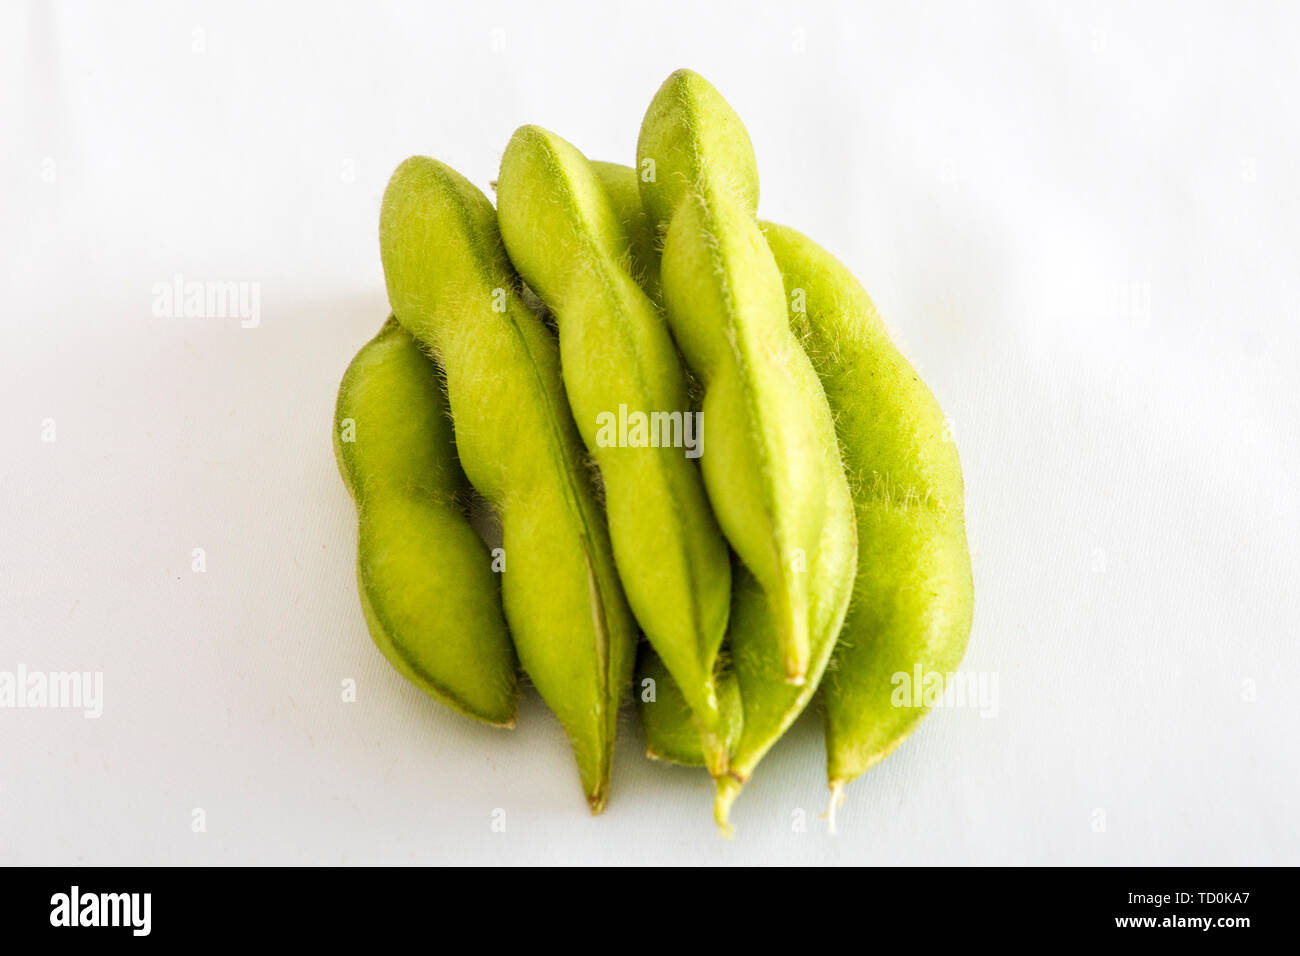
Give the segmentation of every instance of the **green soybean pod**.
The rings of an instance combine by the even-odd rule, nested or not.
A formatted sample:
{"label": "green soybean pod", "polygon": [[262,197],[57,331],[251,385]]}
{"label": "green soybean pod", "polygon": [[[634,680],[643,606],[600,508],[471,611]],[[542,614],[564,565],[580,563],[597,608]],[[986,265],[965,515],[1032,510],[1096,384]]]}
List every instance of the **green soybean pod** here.
{"label": "green soybean pod", "polygon": [[615,559],[628,601],[640,626],[675,678],[701,728],[713,766],[721,773],[726,759],[714,672],[726,627],[731,590],[730,555],[710,509],[695,458],[702,450],[680,360],[662,317],[630,271],[628,239],[593,168],[576,148],[556,135],[533,125],[516,131],[504,153],[497,182],[498,221],[507,252],[519,273],[556,318],[565,391],[582,438],[600,468]]}
{"label": "green soybean pod", "polygon": [[625,266],[630,269],[648,297],[658,308],[662,308],[658,242],[655,225],[641,203],[639,181],[635,171],[622,164],[591,160],[590,164],[608,197],[611,210],[619,222],[628,243],[628,250]]}
{"label": "green soybean pod", "polygon": [[706,488],[724,534],[769,599],[785,678],[796,685],[808,679],[813,656],[810,640],[810,572],[827,519],[827,487],[845,482],[841,469],[827,470],[823,436],[833,433],[829,407],[811,365],[789,328],[780,274],[755,220],[759,180],[751,142],[738,117],[716,90],[697,74],[683,70],[672,74],[653,98],[642,125],[637,150],[640,195],[651,220],[664,235],[661,275],[666,312],[676,343],[704,388],[702,408],[710,445],[701,462]]}
{"label": "green soybean pod", "polygon": [[787,227],[764,223],[764,233],[781,268],[788,295],[798,306],[791,316],[819,373],[835,416],[854,495],[860,549],[854,597],[835,655],[835,665],[822,685],[832,812],[846,785],[889,755],[919,723],[927,708],[896,701],[898,675],[951,674],[962,660],[972,624],[973,580],[964,521],[964,492],[960,461],[938,401],[894,346],[869,296],[846,267],[810,239]]}
{"label": "green soybean pod", "polygon": [[500,591],[487,549],[466,518],[465,509],[469,488],[453,449],[451,424],[436,367],[392,318],[352,360],[340,384],[335,411],[334,447],[339,470],[358,510],[357,578],[362,607],[373,641],[398,671],[418,687],[459,712],[497,726],[514,727],[516,707],[516,659],[502,613]]}
{"label": "green soybean pod", "polygon": [[[647,745],[646,754],[648,758],[694,767],[707,767],[715,777],[726,770],[714,770],[712,753],[707,753],[695,718],[678,685],[649,643],[643,643],[640,648],[636,670],[636,685],[638,706]],[[718,708],[721,714],[721,727],[718,733],[724,753],[738,743],[741,734],[743,713],[739,685],[733,672],[725,671],[717,677]]]}
{"label": "green soybean pod", "polygon": [[[732,667],[723,679],[735,681],[741,697],[741,733],[731,747],[728,773],[716,776],[715,818],[725,834],[730,832],[729,815],[731,806],[761,760],[812,699],[826,667],[845,618],[857,569],[857,542],[852,501],[833,427],[829,417],[821,421],[817,437],[821,465],[825,474],[840,476],[824,488],[827,519],[823,524],[815,562],[809,572],[809,604],[810,664],[806,682],[794,686],[786,680],[783,656],[775,636],[778,624],[760,583],[741,567],[736,574],[728,640]],[[657,704],[640,706],[649,752],[672,755],[681,762],[690,727],[680,716],[683,709],[673,703],[679,693],[666,678],[652,652],[644,651],[638,664],[638,681],[656,680]],[[639,174],[627,167],[602,162],[596,168],[622,222],[637,221],[626,184]],[[642,274],[654,274],[654,259],[637,264]],[[635,248],[653,250],[653,243],[643,240]],[[796,404],[802,396],[792,392],[789,399]]]}
{"label": "green soybean pod", "polygon": [[[805,683],[792,686],[785,678],[784,661],[775,638],[778,623],[758,581],[750,574],[738,574],[728,635],[732,666],[740,691],[743,709],[742,733],[731,750],[728,773],[716,779],[715,818],[724,833],[730,832],[729,815],[733,803],[761,760],[812,700],[828,664],[849,607],[857,565],[858,549],[852,502],[847,484],[842,481],[829,482],[826,491],[827,520],[823,527],[817,558],[809,572],[809,607],[810,661]],[[822,465],[827,473],[843,474],[839,450],[833,430],[821,440]]]}
{"label": "green soybean pod", "polygon": [[398,321],[437,356],[445,372],[458,453],[468,479],[497,511],[503,527],[505,567],[502,586],[505,614],[523,667],[568,734],[591,811],[598,814],[607,800],[617,715],[634,664],[636,629],[618,581],[605,522],[593,488],[581,442],[564,397],[556,338],[519,297],[519,283],[500,241],[494,209],[483,193],[449,167],[430,158],[414,157],[399,165],[384,194],[380,230],[381,250],[390,300]]}

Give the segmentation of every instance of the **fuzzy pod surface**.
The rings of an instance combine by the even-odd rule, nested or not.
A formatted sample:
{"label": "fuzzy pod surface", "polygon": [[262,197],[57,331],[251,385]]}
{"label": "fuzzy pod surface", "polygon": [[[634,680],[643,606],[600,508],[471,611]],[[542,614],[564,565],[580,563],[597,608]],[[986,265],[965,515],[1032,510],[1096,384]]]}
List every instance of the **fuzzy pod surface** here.
{"label": "fuzzy pod surface", "polygon": [[720,768],[726,755],[714,673],[729,611],[731,583],[729,552],[709,506],[699,468],[687,452],[686,437],[693,436],[697,452],[707,449],[696,432],[680,359],[659,311],[632,275],[628,237],[590,163],[573,145],[547,130],[525,125],[514,134],[503,155],[497,186],[499,227],[512,263],[556,318],[565,391],[582,439],[600,468],[613,550],[624,590],[638,623],[678,682]]}
{"label": "fuzzy pod surface", "polygon": [[469,481],[492,505],[502,522],[505,566],[502,587],[505,614],[522,666],[567,731],[590,808],[598,814],[607,801],[618,710],[634,664],[636,628],[619,583],[604,517],[596,496],[582,444],[564,395],[556,337],[520,298],[520,284],[502,246],[493,206],[479,189],[442,162],[415,156],[399,166],[386,189],[381,212],[380,243],[389,297],[397,320],[437,356],[444,370],[458,453]]}
{"label": "fuzzy pod surface", "polygon": [[[715,818],[724,832],[730,832],[729,815],[733,803],[765,755],[811,701],[829,661],[846,614],[857,567],[857,538],[849,485],[845,479],[833,424],[827,415],[816,434],[819,462],[824,473],[837,477],[822,488],[827,519],[823,522],[814,563],[808,568],[808,606],[806,627],[810,636],[809,670],[803,684],[791,684],[786,678],[785,658],[776,634],[779,623],[761,583],[741,565],[735,569],[731,617],[727,637],[730,666],[723,679],[735,682],[741,701],[740,732],[730,747],[729,771],[716,777]],[[649,752],[682,762],[692,762],[693,756],[683,745],[691,728],[680,718],[685,709],[674,701],[680,695],[651,651],[643,651],[637,667],[638,682],[659,677],[655,711],[643,704],[641,710]],[[628,167],[605,163],[596,167],[622,222],[636,222],[636,211],[623,205],[632,201],[626,183],[638,174]],[[638,264],[642,274],[654,275],[654,260]],[[643,241],[637,248],[650,248],[653,256],[653,241]],[[796,403],[801,396],[795,393],[789,397]],[[808,389],[808,378],[798,379]]]}
{"label": "fuzzy pod surface", "polygon": [[497,726],[513,727],[516,713],[516,660],[502,612],[500,589],[487,548],[467,520],[465,509],[469,486],[456,457],[446,403],[436,367],[392,318],[353,358],[340,383],[335,410],[334,448],[340,472],[358,511],[357,581],[362,607],[373,641],[397,670],[418,687],[459,712]]}
{"label": "fuzzy pod surface", "polygon": [[752,145],[741,121],[719,93],[699,75],[685,69],[670,75],[655,96],[642,123],[637,147],[638,189],[649,218],[664,239],[660,275],[666,314],[676,343],[704,389],[702,408],[709,443],[701,460],[706,490],[723,532],[771,604],[771,638],[779,645],[785,679],[796,685],[811,681],[817,669],[810,631],[812,574],[826,521],[835,520],[851,526],[853,516],[828,513],[828,487],[844,483],[843,470],[825,455],[826,436],[834,434],[830,411],[815,372],[789,328],[781,275],[757,225],[758,175]]}
{"label": "fuzzy pod surface", "polygon": [[891,340],[870,297],[846,267],[810,239],[791,228],[765,223],[763,231],[781,269],[789,297],[803,306],[790,316],[822,380],[834,413],[852,489],[859,534],[859,568],[851,608],[836,650],[834,665],[823,684],[828,778],[834,804],[844,786],[888,756],[913,730],[929,708],[900,692],[896,675],[952,674],[963,658],[973,618],[973,579],[964,519],[964,488],[958,452],[936,398]]}

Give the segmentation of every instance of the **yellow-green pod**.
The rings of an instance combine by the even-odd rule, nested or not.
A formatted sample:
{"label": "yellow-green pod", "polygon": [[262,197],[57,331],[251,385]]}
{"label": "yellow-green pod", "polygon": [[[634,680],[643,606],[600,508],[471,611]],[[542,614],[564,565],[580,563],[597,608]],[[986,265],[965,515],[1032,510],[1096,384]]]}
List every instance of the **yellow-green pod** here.
{"label": "yellow-green pod", "polygon": [[470,488],[456,459],[446,404],[436,367],[392,318],[350,363],[339,388],[335,413],[334,446],[341,475],[356,504],[359,522],[357,575],[361,604],[373,640],[395,668],[420,688],[460,712],[498,726],[513,727],[516,707],[516,660],[502,613],[500,591],[487,548],[468,522],[464,509]]}
{"label": "yellow-green pod", "polygon": [[[639,650],[634,689],[646,742],[646,754],[649,758],[694,767],[708,767],[714,775],[725,772],[725,768],[715,770],[711,765],[714,755],[705,751],[694,716],[676,682],[649,643],[643,643]],[[743,714],[739,686],[734,674],[728,670],[717,677],[718,708],[721,714],[721,725],[718,735],[724,754],[738,743],[741,734]]]}
{"label": "yellow-green pod", "polygon": [[816,243],[791,228],[764,223],[764,233],[782,271],[787,293],[794,304],[791,319],[820,375],[833,411],[852,488],[859,534],[859,569],[853,600],[835,655],[835,664],[823,684],[829,781],[833,810],[845,785],[884,759],[907,737],[927,711],[909,694],[898,694],[898,675],[950,675],[962,661],[972,621],[973,581],[964,521],[963,479],[957,451],[938,401],[894,346],[870,298],[849,271]]}
{"label": "yellow-green pod", "polygon": [[[735,681],[742,700],[741,734],[730,747],[729,773],[718,776],[714,815],[724,832],[729,832],[729,808],[763,757],[809,703],[827,665],[849,603],[856,568],[857,544],[850,491],[842,467],[833,424],[828,417],[820,420],[816,436],[819,462],[824,474],[838,477],[824,487],[826,517],[816,549],[816,558],[808,572],[808,632],[810,636],[810,664],[805,682],[797,685],[786,681],[785,660],[776,636],[778,624],[770,602],[757,579],[742,568],[736,572],[727,642],[730,648],[731,670],[724,676]],[[649,751],[661,753],[679,752],[688,731],[672,706],[651,712],[644,704],[641,711]],[[638,175],[627,167],[606,163],[596,166],[622,222],[636,222],[636,211],[629,207],[627,183]],[[643,653],[637,669],[638,683],[657,677],[655,656]],[[794,405],[810,396],[809,378],[796,379],[805,393],[794,387],[787,397]],[[637,264],[641,274],[654,275],[654,258]],[[673,690],[663,690],[663,675],[659,675],[659,699],[672,701]],[[633,248],[653,250],[653,242],[645,239]]]}
{"label": "yellow-green pod", "polygon": [[817,669],[810,630],[812,573],[826,520],[839,520],[851,526],[851,515],[828,515],[828,488],[845,483],[842,469],[823,454],[826,436],[833,434],[830,410],[813,369],[789,328],[780,274],[755,220],[758,195],[757,168],[750,140],[736,114],[714,88],[698,74],[683,70],[672,74],[654,97],[641,127],[637,151],[640,196],[651,220],[664,236],[660,277],[667,316],[675,341],[704,389],[702,407],[709,448],[700,460],[710,501],[726,538],[761,586],[771,608],[771,637],[779,646],[785,679],[796,685],[815,679]]}
{"label": "yellow-green pod", "polygon": [[563,392],[557,344],[553,335],[519,297],[519,281],[503,250],[493,207],[481,191],[443,163],[416,156],[397,167],[384,195],[379,236],[390,301],[398,321],[437,356],[444,370],[460,460],[471,483],[492,504],[502,522],[504,541],[503,597],[505,613],[523,668],[569,734],[590,808],[599,813],[607,799],[618,710],[634,664],[636,629],[618,581],[604,517],[596,498],[582,445]]}
{"label": "yellow-green pod", "polygon": [[[785,678],[784,661],[775,638],[777,623],[760,585],[752,575],[738,573],[728,637],[732,668],[740,690],[743,712],[741,739],[731,748],[729,772],[717,780],[714,815],[724,833],[729,832],[729,815],[732,804],[765,755],[811,701],[828,664],[849,607],[857,565],[857,539],[853,517],[853,504],[846,484],[837,480],[827,485],[827,517],[818,547],[818,557],[809,572],[809,603],[810,665],[804,685],[791,685]],[[823,466],[828,473],[842,466],[833,431],[823,437],[820,452]]]}
{"label": "yellow-green pod", "polygon": [[590,164],[609,197],[611,209],[619,223],[628,243],[625,267],[631,271],[647,295],[657,307],[662,307],[658,241],[654,223],[641,203],[638,178],[633,170],[625,165],[592,160]]}
{"label": "yellow-green pod", "polygon": [[714,672],[729,610],[731,583],[730,554],[711,511],[696,460],[708,447],[688,398],[684,370],[662,316],[632,274],[628,237],[590,163],[567,141],[539,127],[521,127],[505,149],[497,184],[498,219],[507,251],[524,280],[546,305],[557,322],[565,392],[584,442],[600,468],[615,559],[628,601],[644,633],[674,676],[705,736],[715,769],[725,768],[725,747]]}

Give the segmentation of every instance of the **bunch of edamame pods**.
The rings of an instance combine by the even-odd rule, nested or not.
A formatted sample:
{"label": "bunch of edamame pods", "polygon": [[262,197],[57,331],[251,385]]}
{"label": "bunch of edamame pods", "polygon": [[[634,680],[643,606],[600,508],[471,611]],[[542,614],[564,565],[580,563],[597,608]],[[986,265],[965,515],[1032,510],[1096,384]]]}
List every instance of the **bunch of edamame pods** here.
{"label": "bunch of edamame pods", "polygon": [[[632,684],[651,757],[706,767],[716,782],[715,819],[726,833],[731,805],[770,748],[817,694],[823,712],[832,810],[845,785],[887,756],[917,724],[925,708],[896,705],[895,674],[953,671],[963,655],[971,623],[972,586],[959,459],[933,395],[891,343],[868,295],[839,262],[799,231],[757,220],[758,174],[751,141],[738,116],[709,82],[685,69],[670,76],[654,97],[641,125],[635,167],[591,161],[561,137],[534,126],[519,128],[505,149],[497,184],[497,206],[459,173],[432,158],[412,157],[397,168],[383,198],[379,240],[393,316],[351,362],[339,390],[334,437],[340,469],[359,511],[358,582],[373,641],[408,679],[463,714],[506,728],[514,726],[519,666],[566,729],[592,813],[607,803],[618,711]],[[489,551],[466,517],[471,492],[487,500],[501,524],[502,547]]]}

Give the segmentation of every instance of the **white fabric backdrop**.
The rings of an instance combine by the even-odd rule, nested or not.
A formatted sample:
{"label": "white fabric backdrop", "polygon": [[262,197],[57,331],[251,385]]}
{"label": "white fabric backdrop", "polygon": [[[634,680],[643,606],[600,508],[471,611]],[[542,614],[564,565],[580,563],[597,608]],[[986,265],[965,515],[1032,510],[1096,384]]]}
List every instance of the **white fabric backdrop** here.
{"label": "white fabric backdrop", "polygon": [[[221,3],[7,4],[0,16],[1,393],[7,440],[0,472],[0,669],[102,671],[104,715],[0,708],[0,863],[467,862],[1300,863],[1297,829],[1297,360],[1300,134],[1294,5],[898,4],[517,4]],[[808,231],[856,271],[951,417],[965,468],[977,590],[976,622],[964,670],[997,676],[998,712],[938,711],[896,755],[851,788],[835,839],[815,819],[825,800],[819,724],[805,718],[770,756],[735,810],[736,841],[715,838],[701,774],[649,764],[629,713],[606,815],[588,818],[559,726],[530,692],[513,734],[477,727],[407,687],[368,642],[353,585],[354,516],[329,446],[334,389],[348,360],[386,315],[376,236],[379,198],[391,169],[409,153],[436,154],[486,188],[511,130],[525,121],[552,127],[594,157],[631,161],[641,113],[664,76],[684,64],[709,76],[744,117],[761,159],[764,215]],[[261,322],[155,317],[153,286],[174,278],[257,283]],[[357,703],[340,702],[342,679],[358,681]]]}

